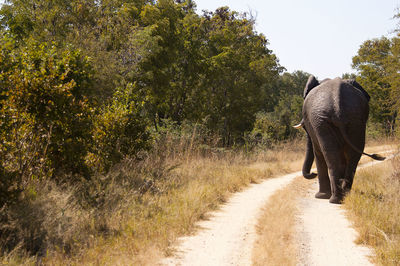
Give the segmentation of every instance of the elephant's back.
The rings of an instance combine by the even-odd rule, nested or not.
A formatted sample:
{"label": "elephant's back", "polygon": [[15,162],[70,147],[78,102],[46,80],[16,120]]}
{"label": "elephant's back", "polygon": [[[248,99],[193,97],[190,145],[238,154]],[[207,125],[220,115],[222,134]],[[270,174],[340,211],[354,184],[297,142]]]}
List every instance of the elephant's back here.
{"label": "elephant's back", "polygon": [[369,112],[369,105],[368,100],[362,92],[347,82],[341,81],[338,85],[337,93],[337,97],[339,100],[336,107],[338,114],[340,120],[344,120],[351,119],[350,123],[357,119],[364,123],[367,121]]}
{"label": "elephant's back", "polygon": [[361,91],[357,89],[347,82],[346,82],[341,79],[338,78],[326,81],[313,89],[308,95],[305,100],[303,108],[303,116],[311,120],[330,121],[334,123],[338,122],[342,123],[355,122],[365,123],[368,117],[368,101]]}

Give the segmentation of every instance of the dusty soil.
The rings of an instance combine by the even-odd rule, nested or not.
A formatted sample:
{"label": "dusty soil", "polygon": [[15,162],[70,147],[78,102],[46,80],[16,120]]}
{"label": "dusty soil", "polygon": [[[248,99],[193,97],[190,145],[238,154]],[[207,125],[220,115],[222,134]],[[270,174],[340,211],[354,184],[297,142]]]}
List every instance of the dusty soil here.
{"label": "dusty soil", "polygon": [[[174,252],[174,256],[162,260],[158,265],[251,265],[251,252],[256,236],[256,224],[260,211],[274,193],[290,183],[296,177],[302,172],[296,172],[291,174],[266,180],[259,184],[252,185],[244,191],[234,194],[227,203],[222,206],[220,210],[209,214],[209,219],[198,223],[199,229],[195,235],[180,238]],[[329,204],[328,200],[320,200],[313,198],[317,188],[317,182],[314,188],[310,190],[306,197],[300,200],[300,206],[301,214],[297,217],[298,223],[298,243],[299,253],[298,260],[301,265],[370,265],[368,258],[372,253],[368,248],[359,246],[354,243],[357,235],[351,225],[345,217],[344,212],[340,205]],[[366,167],[378,163],[378,160],[361,166]]]}
{"label": "dusty soil", "polygon": [[[300,207],[301,213],[297,219],[298,245],[299,251],[298,260],[301,265],[374,265],[367,259],[372,256],[373,252],[367,247],[354,244],[357,238],[357,232],[351,227],[351,223],[346,219],[345,212],[341,205],[333,204],[329,204],[327,200],[316,199],[314,195],[318,189],[318,184],[316,179],[306,196],[300,200]],[[373,161],[359,166],[358,169],[371,166],[380,163],[379,161]]]}
{"label": "dusty soil", "polygon": [[323,200],[314,198],[314,194],[318,189],[316,182],[311,190],[308,191],[307,196],[300,201],[300,207],[301,213],[297,220],[298,244],[299,251],[298,262],[302,265],[372,265],[367,258],[373,254],[367,247],[357,246],[354,242],[357,238],[357,233],[351,226],[350,222],[346,218],[343,210],[340,205],[333,204],[329,204],[327,200]]}
{"label": "dusty soil", "polygon": [[297,176],[301,174],[299,171],[295,173],[267,180],[259,184],[254,184],[244,191],[234,194],[227,203],[222,206],[221,209],[210,214],[209,220],[202,221],[197,225],[201,228],[195,236],[183,237],[179,240],[179,244],[176,248],[175,257],[167,258],[160,262],[160,265],[247,265],[251,264],[251,251],[256,235],[256,229],[257,217],[262,207],[273,193],[291,182]]}

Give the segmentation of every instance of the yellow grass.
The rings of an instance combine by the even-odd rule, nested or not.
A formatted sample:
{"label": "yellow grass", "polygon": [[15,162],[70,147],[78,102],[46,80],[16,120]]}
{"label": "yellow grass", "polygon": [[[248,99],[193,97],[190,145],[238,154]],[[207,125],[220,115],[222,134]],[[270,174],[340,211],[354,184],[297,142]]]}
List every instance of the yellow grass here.
{"label": "yellow grass", "polygon": [[193,154],[183,159],[178,157],[172,159],[180,162],[170,162],[171,165],[179,163],[179,167],[171,171],[166,179],[157,181],[156,187],[160,193],[147,193],[138,199],[132,200],[119,221],[120,225],[114,228],[121,228],[118,235],[108,238],[94,237],[89,248],[84,248],[74,256],[66,256],[59,252],[55,252],[46,257],[43,262],[50,265],[69,264],[75,265],[88,264],[111,265],[154,265],[161,257],[172,254],[174,241],[180,236],[195,232],[195,222],[205,217],[208,211],[215,209],[222,203],[227,200],[230,194],[240,190],[251,183],[256,183],[263,179],[297,170],[303,159],[304,150],[302,142],[288,145],[283,145],[275,149],[256,152],[250,155],[242,152],[228,154],[221,156],[200,157]]}
{"label": "yellow grass", "polygon": [[400,265],[400,173],[400,158],[396,157],[395,159],[376,166],[361,170],[357,173],[352,191],[346,199],[344,205],[349,211],[349,215],[359,233],[358,243],[370,245],[374,248],[375,252],[374,262],[380,265]]}
{"label": "yellow grass", "polygon": [[310,184],[302,177],[297,177],[290,185],[278,191],[272,196],[267,204],[263,209],[262,214],[259,219],[257,226],[257,230],[258,236],[252,252],[252,261],[254,265],[297,265],[297,248],[295,236],[295,230],[296,216],[299,211],[297,205],[299,198],[305,195]]}
{"label": "yellow grass", "polygon": [[[242,189],[249,184],[268,178],[300,170],[304,155],[305,144],[301,141],[279,146],[270,150],[253,151],[249,154],[244,152],[209,152],[205,154],[191,145],[188,150],[183,152],[178,149],[160,150],[159,153],[165,153],[166,158],[161,162],[151,159],[143,162],[140,169],[148,169],[142,173],[153,181],[143,193],[126,185],[122,186],[117,180],[118,174],[107,183],[104,189],[93,190],[104,192],[104,203],[101,210],[86,208],[71,203],[70,196],[72,192],[56,189],[39,191],[36,197],[36,206],[29,213],[34,213],[37,208],[46,212],[46,220],[38,219],[38,228],[45,223],[46,231],[57,235],[55,243],[60,242],[72,243],[72,250],[64,250],[56,247],[48,247],[45,256],[39,259],[35,258],[16,250],[2,256],[0,260],[1,264],[18,264],[35,265],[38,259],[44,265],[154,265],[161,257],[172,254],[174,241],[180,236],[196,232],[195,222],[206,217],[207,212],[216,208],[233,193]],[[144,179],[137,172],[136,165],[122,165],[120,173],[133,178]],[[23,211],[20,216],[24,216]]]}

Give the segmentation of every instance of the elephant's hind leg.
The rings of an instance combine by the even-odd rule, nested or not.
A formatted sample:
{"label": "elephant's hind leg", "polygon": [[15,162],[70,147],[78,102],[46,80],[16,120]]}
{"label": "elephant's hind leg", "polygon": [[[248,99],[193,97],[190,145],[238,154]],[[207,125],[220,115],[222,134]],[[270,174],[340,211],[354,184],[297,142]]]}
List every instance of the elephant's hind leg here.
{"label": "elephant's hind leg", "polygon": [[342,184],[342,188],[343,188],[345,194],[349,193],[352,187],[353,181],[357,166],[361,156],[362,155],[354,151],[350,151],[349,153],[351,154],[348,159],[347,162],[344,179]]}
{"label": "elephant's hind leg", "polygon": [[[346,195],[351,190],[356,169],[361,156],[361,154],[357,152],[352,148],[348,145],[346,145],[345,151],[347,162],[344,179],[342,186],[344,191]],[[359,123],[354,123],[350,125],[347,125],[347,134],[351,142],[360,150],[364,150],[365,140],[365,126],[365,122],[361,122]]]}
{"label": "elephant's hind leg", "polygon": [[319,185],[319,190],[315,195],[316,198],[323,199],[329,199],[331,196],[331,187],[329,178],[328,169],[325,160],[321,151],[316,151],[316,155],[315,158],[318,173]]}
{"label": "elephant's hind leg", "polygon": [[331,192],[331,196],[329,200],[330,203],[341,203],[343,199],[344,195],[344,191],[342,187],[341,182],[345,175],[346,161],[344,155],[344,151],[343,142],[341,142],[336,128],[330,124],[328,124],[321,128],[317,131],[320,148],[326,163],[328,169],[330,184]]}
{"label": "elephant's hind leg", "polygon": [[344,197],[344,190],[342,185],[344,178],[346,165],[343,157],[343,152],[339,151],[335,152],[330,151],[328,157],[328,165],[331,187],[331,191],[332,195],[329,200],[330,203],[335,203],[340,204]]}

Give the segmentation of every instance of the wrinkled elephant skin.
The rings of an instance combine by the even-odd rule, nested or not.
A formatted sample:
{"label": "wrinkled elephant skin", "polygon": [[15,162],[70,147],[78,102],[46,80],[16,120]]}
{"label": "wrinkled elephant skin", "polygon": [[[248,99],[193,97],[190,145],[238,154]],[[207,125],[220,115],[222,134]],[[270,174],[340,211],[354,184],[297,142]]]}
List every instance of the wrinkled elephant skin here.
{"label": "wrinkled elephant skin", "polygon": [[304,91],[303,118],[301,123],[307,134],[308,142],[306,156],[303,166],[303,175],[307,178],[312,178],[316,175],[310,172],[311,166],[315,157],[319,183],[319,190],[314,197],[328,199],[332,203],[341,203],[345,194],[351,190],[357,165],[363,152],[365,141],[365,132],[369,111],[369,95],[358,83],[353,80],[345,80],[338,78],[331,80],[327,79],[320,83],[316,80],[314,76],[310,76]]}

